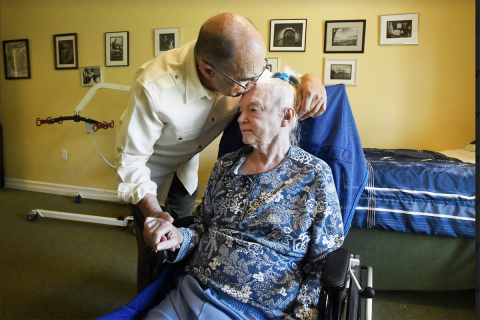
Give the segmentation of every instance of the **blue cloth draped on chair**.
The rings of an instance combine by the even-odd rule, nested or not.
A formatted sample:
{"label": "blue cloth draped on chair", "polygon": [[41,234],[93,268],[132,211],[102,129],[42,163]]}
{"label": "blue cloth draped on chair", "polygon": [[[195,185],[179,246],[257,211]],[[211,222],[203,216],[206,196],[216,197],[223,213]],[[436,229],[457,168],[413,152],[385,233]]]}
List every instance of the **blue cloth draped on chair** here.
{"label": "blue cloth draped on chair", "polygon": [[[301,121],[301,135],[299,146],[310,153],[325,161],[331,168],[341,208],[344,227],[344,234],[347,235],[352,220],[356,205],[364,189],[368,176],[368,170],[359,136],[344,85],[326,86],[327,98],[327,109],[321,116]],[[147,310],[159,303],[174,286],[173,272],[179,269],[179,266],[167,265],[164,271],[158,278],[127,305],[99,318],[103,320],[110,319],[135,319],[139,317]],[[219,157],[225,154],[239,149],[244,146],[238,124],[235,119],[224,131],[219,147]]]}

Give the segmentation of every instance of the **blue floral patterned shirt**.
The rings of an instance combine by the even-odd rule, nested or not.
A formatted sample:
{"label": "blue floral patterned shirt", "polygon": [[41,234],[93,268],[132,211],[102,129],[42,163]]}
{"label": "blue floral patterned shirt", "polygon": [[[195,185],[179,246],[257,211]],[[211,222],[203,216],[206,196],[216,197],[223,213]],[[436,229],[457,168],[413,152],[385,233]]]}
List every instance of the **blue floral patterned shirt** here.
{"label": "blue floral patterned shirt", "polygon": [[331,171],[326,163],[297,147],[291,147],[286,158],[274,169],[264,173],[249,175],[238,174],[238,169],[252,150],[250,146],[235,152],[227,154],[216,162],[205,190],[201,204],[197,207],[195,223],[188,228],[180,228],[184,235],[184,240],[174,262],[180,261],[193,252],[185,271],[196,278],[202,286],[214,288],[220,294],[225,294],[245,304],[259,309],[270,318],[317,319],[316,305],[319,297],[321,271],[327,254],[343,244],[343,227],[339,203]]}

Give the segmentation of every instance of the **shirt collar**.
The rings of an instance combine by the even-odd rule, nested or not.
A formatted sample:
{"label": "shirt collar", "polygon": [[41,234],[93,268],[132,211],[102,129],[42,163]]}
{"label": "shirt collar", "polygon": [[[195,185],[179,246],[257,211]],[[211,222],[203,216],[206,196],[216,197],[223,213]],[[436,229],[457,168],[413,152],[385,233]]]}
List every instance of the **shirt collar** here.
{"label": "shirt collar", "polygon": [[186,66],[186,73],[187,77],[186,82],[186,103],[188,103],[204,98],[204,97],[210,100],[214,99],[216,97],[216,93],[204,87],[201,83],[197,72],[197,68],[194,55],[194,49],[196,41],[192,41],[191,46],[187,53],[185,60]]}

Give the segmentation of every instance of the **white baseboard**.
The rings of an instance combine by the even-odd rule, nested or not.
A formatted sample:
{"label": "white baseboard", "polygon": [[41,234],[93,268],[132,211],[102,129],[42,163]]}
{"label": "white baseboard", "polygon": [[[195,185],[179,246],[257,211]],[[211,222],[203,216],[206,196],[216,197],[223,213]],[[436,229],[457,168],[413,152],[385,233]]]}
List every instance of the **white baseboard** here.
{"label": "white baseboard", "polygon": [[[16,179],[5,178],[5,188],[15,189],[29,191],[61,195],[72,196],[72,197],[77,193],[84,197],[82,198],[115,202],[123,202],[118,199],[116,190],[107,190],[92,188],[74,186],[33,181]],[[201,199],[197,199],[195,202],[195,208],[201,203]]]}
{"label": "white baseboard", "polygon": [[5,178],[5,187],[8,188],[29,191],[53,194],[62,195],[73,196],[78,193],[84,198],[91,199],[115,202],[122,202],[117,197],[117,190],[106,190],[94,188],[82,187],[59,184],[16,179],[11,179]]}

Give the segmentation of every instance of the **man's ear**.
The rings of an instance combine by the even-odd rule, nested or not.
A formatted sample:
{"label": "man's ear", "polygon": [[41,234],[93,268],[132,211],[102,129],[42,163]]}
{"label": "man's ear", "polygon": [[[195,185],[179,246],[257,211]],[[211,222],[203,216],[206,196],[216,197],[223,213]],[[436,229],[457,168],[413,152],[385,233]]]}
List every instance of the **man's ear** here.
{"label": "man's ear", "polygon": [[199,65],[198,67],[203,76],[204,76],[209,80],[211,80],[213,77],[213,68],[209,65],[202,61]]}
{"label": "man's ear", "polygon": [[283,115],[284,118],[282,122],[282,127],[286,127],[287,126],[293,121],[295,114],[295,110],[292,108],[285,108]]}

